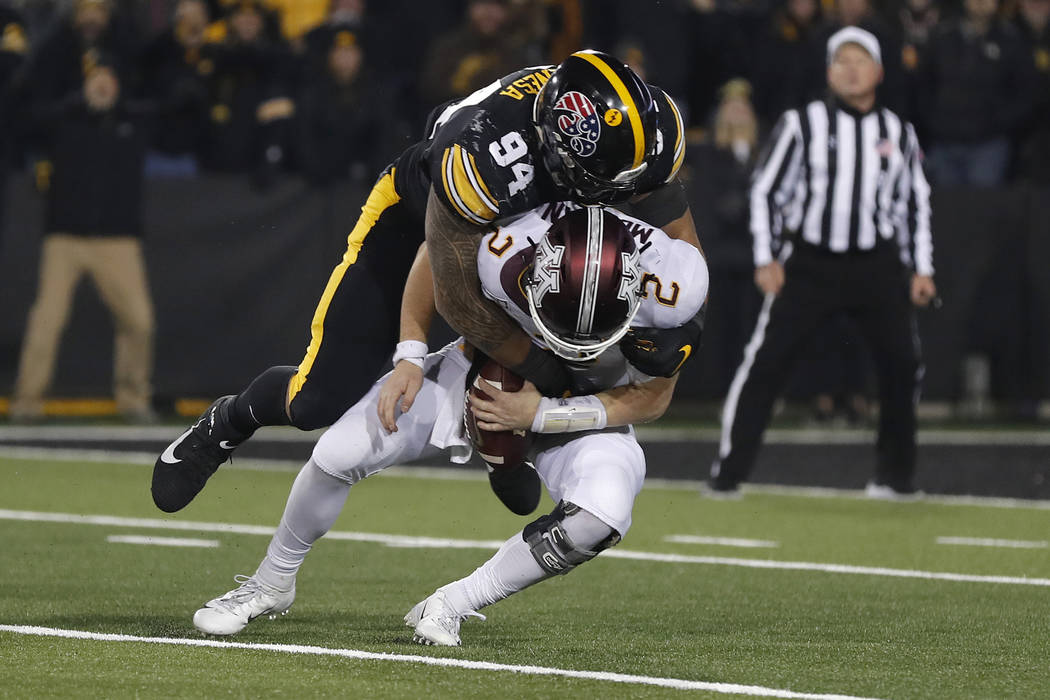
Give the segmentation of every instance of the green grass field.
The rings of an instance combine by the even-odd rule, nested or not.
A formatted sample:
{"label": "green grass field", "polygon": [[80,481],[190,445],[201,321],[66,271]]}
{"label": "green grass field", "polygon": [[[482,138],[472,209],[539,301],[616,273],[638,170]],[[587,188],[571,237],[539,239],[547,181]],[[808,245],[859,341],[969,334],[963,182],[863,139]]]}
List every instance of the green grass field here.
{"label": "green grass field", "polygon": [[[233,574],[252,572],[265,551],[268,536],[218,531],[217,522],[272,527],[279,518],[294,472],[223,468],[193,504],[166,523],[213,523],[202,529],[167,529],[117,520],[106,524],[43,521],[28,512],[162,519],[149,498],[149,467],[138,465],[0,459],[0,626],[0,696],[5,697],[450,697],[726,697],[725,692],[782,697],[831,695],[884,698],[1050,698],[1050,549],[944,545],[936,538],[949,536],[1044,542],[1050,534],[1050,509],[907,503],[750,492],[741,501],[707,501],[688,488],[645,489],[635,508],[634,528],[616,551],[687,555],[684,561],[600,557],[567,576],[543,583],[485,610],[489,620],[464,623],[461,648],[439,649],[414,645],[400,618],[435,588],[468,573],[492,552],[482,547],[391,546],[371,541],[321,540],[299,575],[297,602],[288,617],[257,621],[232,640],[241,644],[298,645],[404,656],[411,658],[353,658],[282,651],[283,647],[198,647],[155,642],[60,638],[26,633],[28,626],[145,637],[203,640],[190,621],[199,605],[233,587]],[[503,540],[528,521],[504,512],[483,481],[380,476],[354,487],[337,531],[472,540]],[[425,664],[412,656],[613,673],[724,685],[675,688],[632,682]],[[114,534],[218,540],[213,548],[154,546],[108,542]],[[751,548],[668,542],[672,534],[776,541],[777,547]],[[814,566],[795,569],[743,566],[744,559],[864,567],[845,574]],[[991,577],[961,581],[924,577],[937,572]]]}

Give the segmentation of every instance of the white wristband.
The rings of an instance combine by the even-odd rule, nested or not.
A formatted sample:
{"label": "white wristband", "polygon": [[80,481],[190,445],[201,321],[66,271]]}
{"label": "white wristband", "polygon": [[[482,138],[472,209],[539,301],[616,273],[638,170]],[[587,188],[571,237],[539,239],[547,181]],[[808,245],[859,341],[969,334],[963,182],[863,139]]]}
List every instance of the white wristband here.
{"label": "white wristband", "polygon": [[597,396],[589,395],[566,398],[541,398],[532,426],[532,431],[538,433],[560,433],[604,429],[607,424],[607,414],[604,405]]}
{"label": "white wristband", "polygon": [[408,361],[422,369],[424,359],[428,350],[427,344],[421,341],[409,340],[398,343],[392,359],[392,363],[395,367],[402,360]]}

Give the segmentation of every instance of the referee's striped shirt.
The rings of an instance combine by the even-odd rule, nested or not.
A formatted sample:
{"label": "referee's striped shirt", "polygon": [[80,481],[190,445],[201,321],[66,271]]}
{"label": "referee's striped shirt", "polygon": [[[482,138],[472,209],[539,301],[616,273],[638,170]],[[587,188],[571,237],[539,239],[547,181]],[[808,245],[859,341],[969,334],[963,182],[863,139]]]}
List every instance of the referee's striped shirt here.
{"label": "referee's striped shirt", "polygon": [[805,108],[786,111],[779,120],[754,174],[750,198],[751,227],[755,266],[767,265],[782,248],[783,236],[789,233],[810,244],[838,253],[874,248],[879,238],[893,240],[900,246],[902,260],[919,274],[933,275],[929,196],[931,191],[921,166],[921,152],[914,128],[889,110],[879,107],[863,115],[833,100],[811,102]]}

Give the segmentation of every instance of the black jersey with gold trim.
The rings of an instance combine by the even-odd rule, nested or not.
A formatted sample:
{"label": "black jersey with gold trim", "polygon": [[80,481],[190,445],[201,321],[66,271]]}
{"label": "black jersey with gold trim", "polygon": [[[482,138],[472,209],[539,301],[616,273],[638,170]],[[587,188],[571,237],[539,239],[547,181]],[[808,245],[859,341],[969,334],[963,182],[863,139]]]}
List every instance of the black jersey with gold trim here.
{"label": "black jersey with gold trim", "polygon": [[[538,66],[517,71],[460,100],[443,105],[432,112],[428,121],[425,139],[406,150],[396,162],[396,185],[399,194],[423,212],[430,185],[448,208],[469,222],[480,225],[519,215],[545,203],[570,199],[570,195],[557,186],[543,165],[538,134],[533,121],[533,100],[558,66]],[[684,129],[678,108],[661,89],[651,86],[659,115],[656,150],[646,171],[639,180],[637,192],[642,193],[656,189],[675,177],[684,158]]]}
{"label": "black jersey with gold trim", "polygon": [[558,198],[557,189],[542,164],[537,133],[533,126],[532,111],[535,97],[554,71],[556,66],[543,66],[516,72],[458,102],[446,106],[436,116],[423,154],[434,190],[450,209],[474,224],[483,224],[530,210],[542,203]]}

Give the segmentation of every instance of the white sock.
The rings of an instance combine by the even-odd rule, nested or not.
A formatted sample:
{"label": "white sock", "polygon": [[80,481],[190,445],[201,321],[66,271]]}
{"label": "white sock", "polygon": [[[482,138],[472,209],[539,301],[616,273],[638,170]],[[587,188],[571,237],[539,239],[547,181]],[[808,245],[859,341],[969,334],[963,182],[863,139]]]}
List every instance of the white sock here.
{"label": "white sock", "polygon": [[[504,599],[517,592],[554,575],[549,573],[539,565],[520,531],[504,543],[494,556],[468,576],[438,589],[445,593],[447,602],[458,612],[475,611]],[[611,528],[591,513],[582,509],[563,519],[562,527],[569,538],[579,547],[590,550],[596,547],[614,532]]]}
{"label": "white sock", "polygon": [[288,590],[293,586],[297,572],[314,543],[332,527],[342,510],[350,489],[350,484],[325,473],[311,459],[304,466],[294,481],[281,521],[268,547],[267,554],[256,571],[256,577],[267,584],[283,590]]}
{"label": "white sock", "polygon": [[519,531],[504,543],[494,556],[468,576],[438,589],[444,592],[451,607],[460,612],[475,611],[499,601],[531,585],[551,576],[536,561]]}

